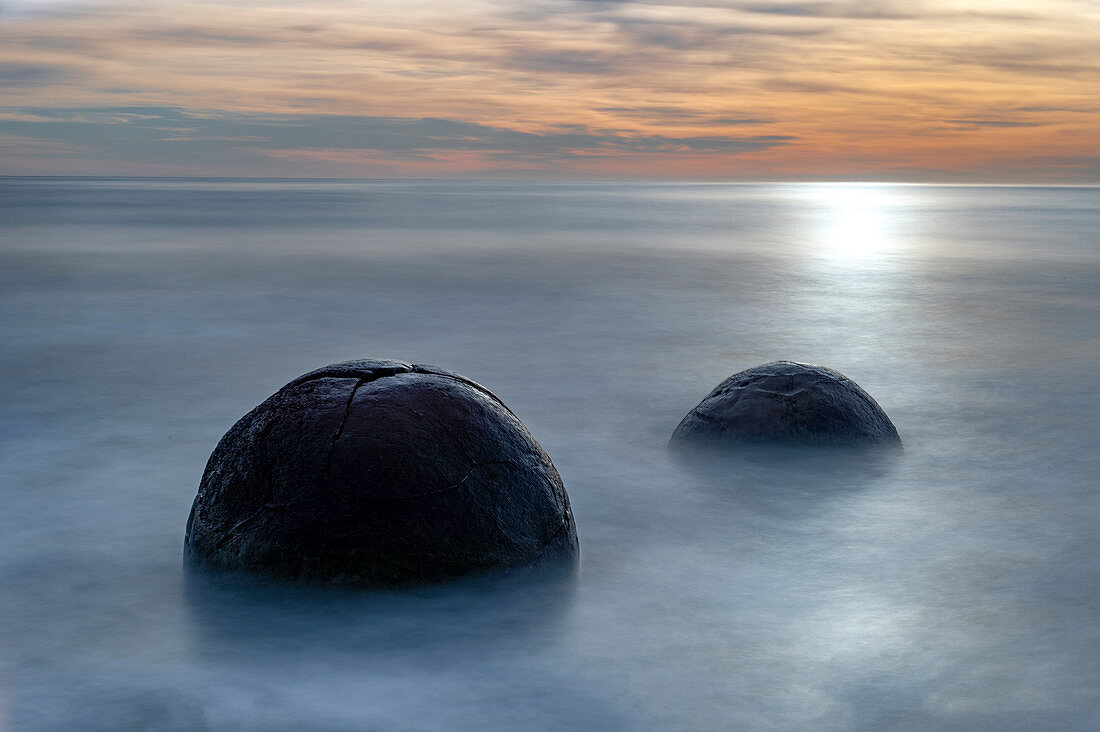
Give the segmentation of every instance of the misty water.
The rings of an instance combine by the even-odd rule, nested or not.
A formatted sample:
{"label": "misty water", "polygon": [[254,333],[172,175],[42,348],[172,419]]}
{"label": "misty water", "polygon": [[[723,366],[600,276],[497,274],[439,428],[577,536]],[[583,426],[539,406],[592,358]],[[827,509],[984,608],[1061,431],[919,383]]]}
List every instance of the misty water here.
{"label": "misty water", "polygon": [[[1100,699],[1100,382],[1100,189],[873,185],[721,185],[42,179],[0,179],[3,368],[0,448],[0,728],[14,730],[832,730],[1094,730]],[[323,364],[359,357],[392,357],[455,370],[489,387],[523,420],[555,462],[571,498],[584,556],[575,576],[507,575],[397,592],[348,592],[188,574],[181,563],[184,524],[209,452],[232,423],[290,379]],[[820,363],[845,373],[873,395],[894,421],[906,447],[897,458],[762,453],[724,459],[669,454],[665,443],[681,417],[730,373],[779,358]]]}

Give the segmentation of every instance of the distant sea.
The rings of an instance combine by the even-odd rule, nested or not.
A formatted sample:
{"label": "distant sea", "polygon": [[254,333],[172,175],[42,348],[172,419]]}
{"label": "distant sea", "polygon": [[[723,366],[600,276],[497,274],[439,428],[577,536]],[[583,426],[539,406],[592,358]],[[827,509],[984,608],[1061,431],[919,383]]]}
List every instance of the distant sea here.
{"label": "distant sea", "polygon": [[[996,730],[1096,730],[1100,705],[1100,189],[899,185],[553,184],[549,183],[47,178],[1,178],[0,183],[0,405],[0,728],[7,730]],[[290,379],[319,365],[357,357],[391,357],[443,366],[488,386],[522,419],[553,459],[572,499],[584,559],[572,580],[474,580],[403,592],[345,593],[189,576],[181,567],[184,524],[208,454],[233,422]],[[669,455],[665,442],[681,417],[721,380],[738,370],[781,358],[838,369],[865,388],[893,419],[906,448],[886,463],[831,458],[695,460]]]}

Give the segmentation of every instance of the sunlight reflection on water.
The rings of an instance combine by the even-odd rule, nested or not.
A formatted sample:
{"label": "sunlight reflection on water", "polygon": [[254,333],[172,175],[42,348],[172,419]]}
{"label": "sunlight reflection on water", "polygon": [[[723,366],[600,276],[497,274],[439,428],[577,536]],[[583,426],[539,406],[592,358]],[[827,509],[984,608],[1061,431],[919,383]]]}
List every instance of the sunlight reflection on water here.
{"label": "sunlight reflection on water", "polygon": [[825,209],[822,215],[823,221],[819,237],[819,250],[827,259],[836,260],[843,264],[854,265],[880,262],[895,251],[898,244],[894,230],[896,215],[906,191],[879,186],[857,185],[833,185],[816,188],[811,200]]}

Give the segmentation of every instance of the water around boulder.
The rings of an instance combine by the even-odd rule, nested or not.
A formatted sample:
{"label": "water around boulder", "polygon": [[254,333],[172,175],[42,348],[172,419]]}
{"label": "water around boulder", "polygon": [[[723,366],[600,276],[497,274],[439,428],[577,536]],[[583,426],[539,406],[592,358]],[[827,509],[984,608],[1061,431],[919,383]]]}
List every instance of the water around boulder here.
{"label": "water around boulder", "polygon": [[894,425],[874,399],[854,382],[836,371],[821,366],[787,361],[777,361],[736,373],[721,383],[684,417],[673,433],[670,445],[795,445],[873,447],[901,447],[901,440]]}
{"label": "water around boulder", "polygon": [[497,397],[479,384],[444,369],[390,360],[356,360],[327,366],[294,379],[240,420],[224,436],[209,459],[186,528],[185,555],[198,567],[252,571],[285,578],[353,586],[381,587],[438,581],[491,569],[521,566],[548,560],[574,561],[580,551],[566,489],[549,457],[516,416]]}

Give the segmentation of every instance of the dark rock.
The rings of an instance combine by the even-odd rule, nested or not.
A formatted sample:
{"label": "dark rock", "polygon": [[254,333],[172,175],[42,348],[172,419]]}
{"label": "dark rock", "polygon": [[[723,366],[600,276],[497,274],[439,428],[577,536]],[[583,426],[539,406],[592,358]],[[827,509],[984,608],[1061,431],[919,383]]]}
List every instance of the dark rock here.
{"label": "dark rock", "polygon": [[491,392],[462,376],[432,367],[385,360],[362,360],[331,365],[295,379],[245,416],[225,434],[208,463],[188,521],[185,546],[188,557],[198,566],[252,571],[289,578],[361,586],[388,586],[445,579],[493,568],[524,565],[545,559],[572,559],[579,553],[574,521],[562,482],[549,457],[514,414]]}
{"label": "dark rock", "polygon": [[871,446],[900,447],[901,442],[895,427],[875,400],[850,379],[828,368],[786,361],[778,361],[742,371],[726,379],[685,416],[672,435],[672,443],[714,443],[818,445],[864,447]]}

